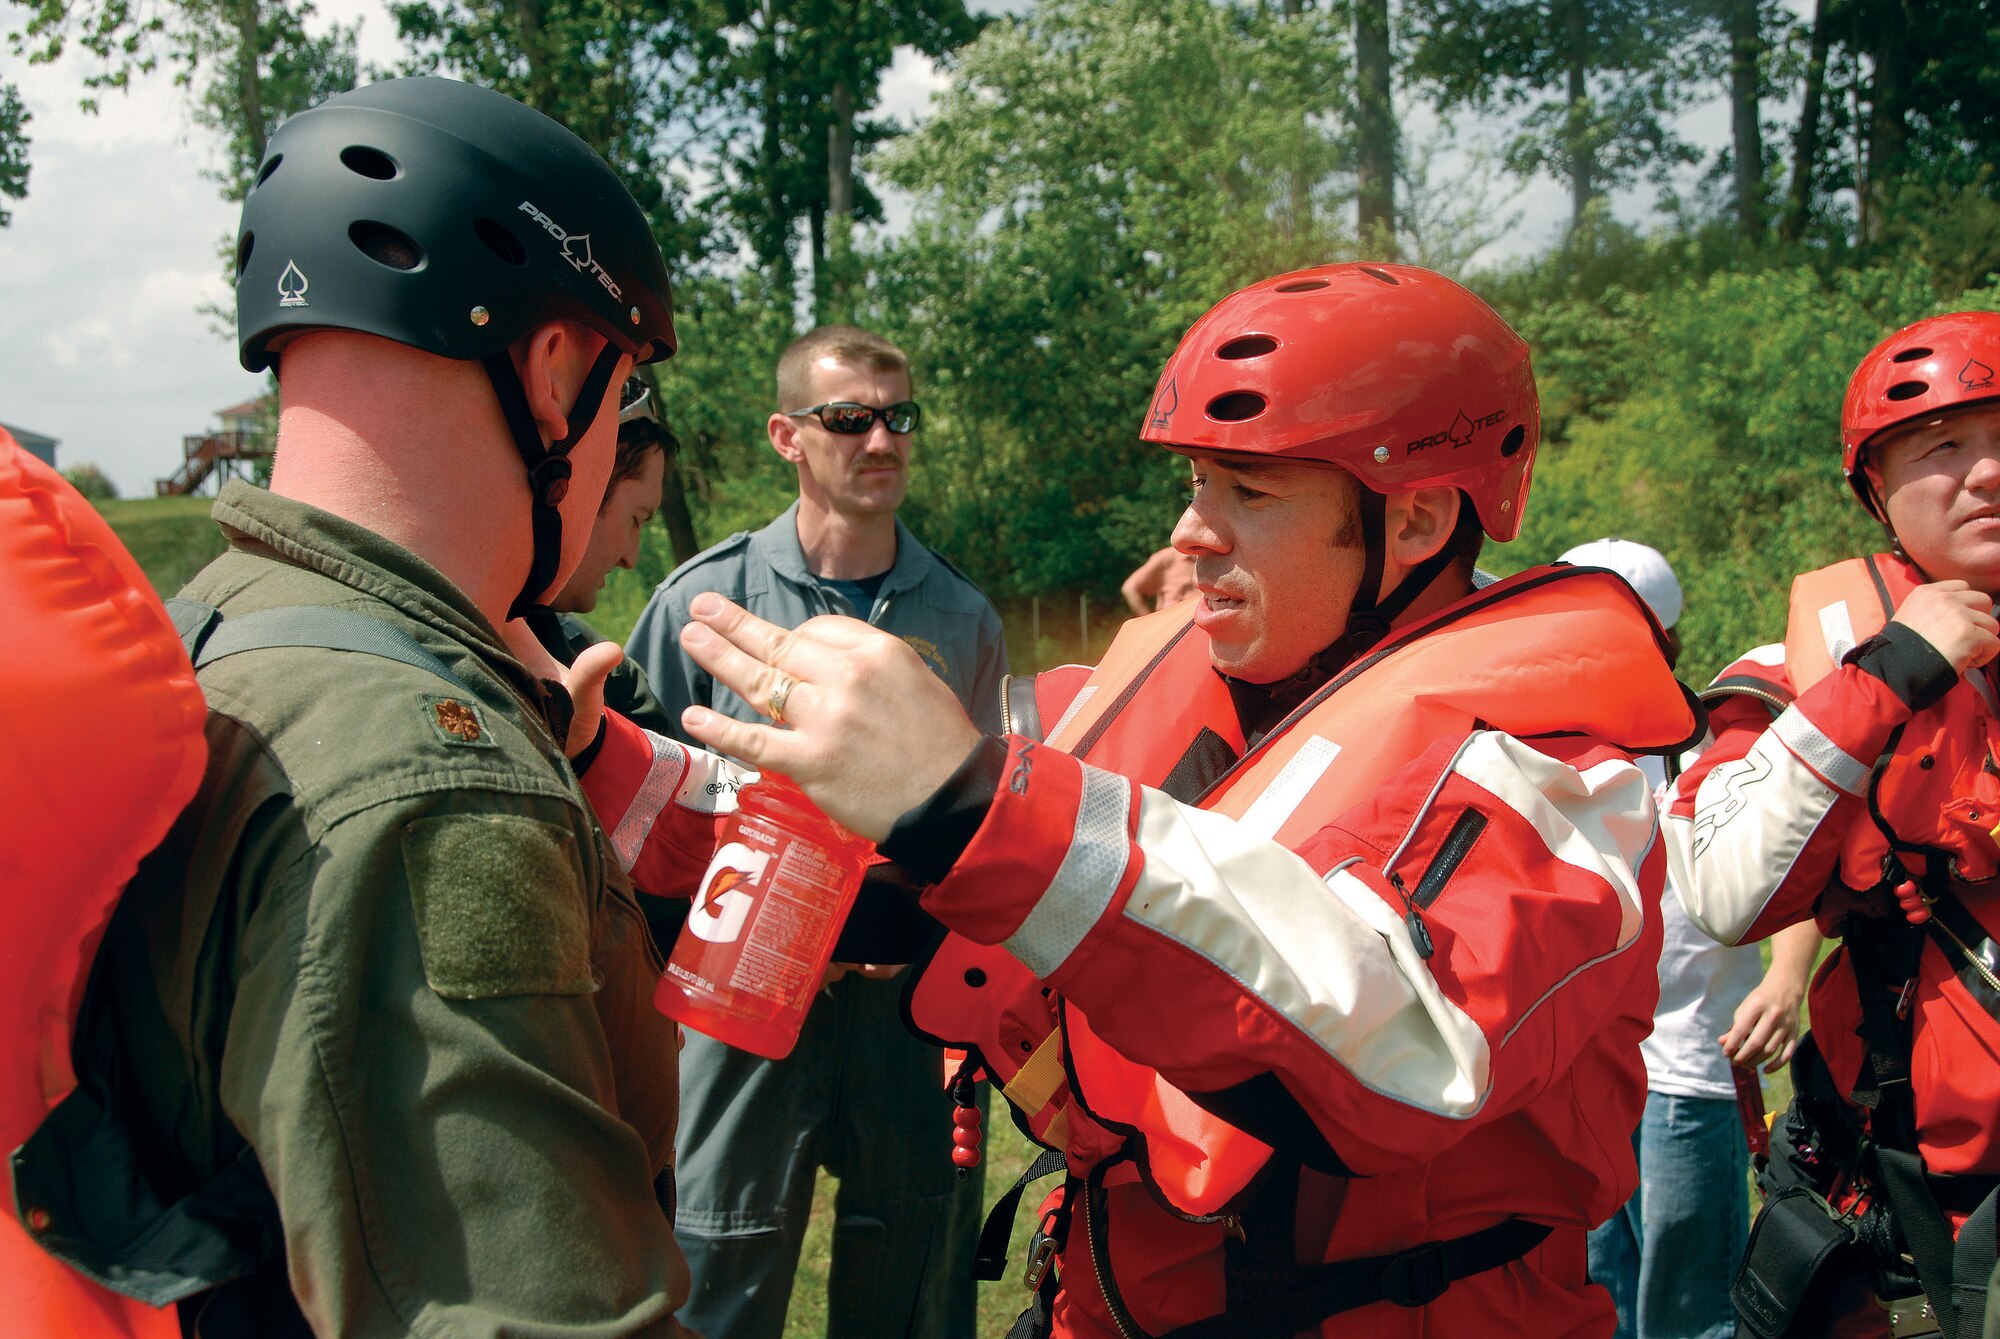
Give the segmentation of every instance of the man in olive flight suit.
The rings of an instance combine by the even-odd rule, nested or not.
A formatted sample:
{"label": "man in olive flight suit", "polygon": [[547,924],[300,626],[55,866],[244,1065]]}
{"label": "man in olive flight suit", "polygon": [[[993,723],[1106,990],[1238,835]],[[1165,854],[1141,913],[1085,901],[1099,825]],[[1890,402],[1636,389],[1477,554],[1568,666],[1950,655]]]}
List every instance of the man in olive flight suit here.
{"label": "man in olive flight suit", "polygon": [[399,79],[343,95],[282,125],[243,212],[237,318],[244,366],[278,369],[283,417],[271,489],[230,483],[214,510],[231,544],[183,593],[220,614],[180,606],[207,696],[210,761],[201,791],[125,893],[94,964],[75,1045],[81,1084],[13,1158],[15,1210],[51,1251],[112,1288],[182,1310],[205,1339],[282,1336],[675,1336],[688,1274],[669,1227],[677,1078],[675,1028],[650,1005],[658,965],[631,891],[566,762],[571,702],[516,659],[520,624],[575,566],[612,466],[618,388],[632,365],[674,351],[668,279],[643,215],[604,163],[564,128],[504,96],[445,79]]}

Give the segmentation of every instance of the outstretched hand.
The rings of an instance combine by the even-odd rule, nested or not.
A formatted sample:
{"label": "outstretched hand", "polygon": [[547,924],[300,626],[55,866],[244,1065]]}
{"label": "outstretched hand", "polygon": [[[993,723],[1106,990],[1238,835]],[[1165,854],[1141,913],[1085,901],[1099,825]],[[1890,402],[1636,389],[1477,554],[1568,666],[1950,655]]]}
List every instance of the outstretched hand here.
{"label": "outstretched hand", "polygon": [[902,640],[853,618],[821,615],[792,630],[767,622],[719,596],[707,592],[695,598],[680,637],[683,650],[711,676],[768,715],[774,693],[784,687],[783,726],[743,723],[702,707],[688,707],[681,716],[684,729],[705,746],[790,778],[828,815],[860,835],[879,842],[904,813],[920,804],[944,783],[979,742],[980,735],[951,691]]}
{"label": "outstretched hand", "polygon": [[622,648],[613,642],[597,642],[583,649],[572,664],[565,667],[548,652],[524,620],[511,619],[500,629],[512,654],[537,677],[562,684],[571,697],[573,710],[567,738],[563,742],[565,756],[574,759],[582,753],[596,737],[602,717],[606,679],[625,657]]}

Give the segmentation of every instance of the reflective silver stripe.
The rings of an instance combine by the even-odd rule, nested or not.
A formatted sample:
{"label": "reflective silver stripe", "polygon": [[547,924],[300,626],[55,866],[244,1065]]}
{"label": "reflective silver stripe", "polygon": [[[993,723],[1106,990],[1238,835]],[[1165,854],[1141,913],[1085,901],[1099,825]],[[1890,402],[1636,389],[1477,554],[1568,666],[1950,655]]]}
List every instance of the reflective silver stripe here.
{"label": "reflective silver stripe", "polygon": [[1003,947],[1041,979],[1055,972],[1103,916],[1123,878],[1131,855],[1128,828],[1132,794],[1131,783],[1115,774],[1085,765],[1080,803],[1071,843],[1050,885]]}
{"label": "reflective silver stripe", "polygon": [[687,751],[677,743],[650,731],[644,731],[653,752],[652,761],[638,791],[622,816],[611,838],[613,849],[623,868],[629,871],[633,867],[658,816],[672,800],[689,764]]}
{"label": "reflective silver stripe", "polygon": [[1844,600],[1822,607],[1817,614],[1824,642],[1833,665],[1839,667],[1847,653],[1854,649],[1856,641],[1848,606]]}
{"label": "reflective silver stripe", "polygon": [[1053,727],[1044,737],[1046,741],[1055,742],[1075,717],[1098,691],[1098,685],[1089,685],[1082,689],[1073,700]]}
{"label": "reflective silver stripe", "polygon": [[1793,706],[1785,710],[1774,723],[1773,731],[1788,749],[1828,783],[1849,794],[1859,795],[1865,787],[1870,770],[1869,765],[1855,758],[1836,745]]}
{"label": "reflective silver stripe", "polygon": [[1268,787],[1254,800],[1238,823],[1244,831],[1266,840],[1273,837],[1329,768],[1342,749],[1339,744],[1315,734],[1287,761]]}

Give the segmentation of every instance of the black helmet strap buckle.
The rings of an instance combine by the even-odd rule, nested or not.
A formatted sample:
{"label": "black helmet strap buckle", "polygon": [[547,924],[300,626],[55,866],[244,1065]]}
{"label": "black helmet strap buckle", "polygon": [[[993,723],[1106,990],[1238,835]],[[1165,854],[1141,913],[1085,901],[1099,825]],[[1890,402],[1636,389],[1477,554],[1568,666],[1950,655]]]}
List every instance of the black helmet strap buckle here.
{"label": "black helmet strap buckle", "polygon": [[510,352],[503,350],[482,360],[517,450],[526,466],[532,501],[533,550],[528,578],[509,610],[510,619],[547,609],[540,597],[554,579],[561,560],[562,524],[559,506],[567,495],[573,469],[567,455],[595,421],[601,411],[622,350],[607,341],[588,372],[568,413],[564,437],[545,446],[527,402],[526,392]]}
{"label": "black helmet strap buckle", "polygon": [[[1394,591],[1383,597],[1380,590],[1386,562],[1386,496],[1361,484],[1358,499],[1364,556],[1364,571],[1348,615],[1346,629],[1330,650],[1337,650],[1335,658],[1343,665],[1369,650],[1386,636],[1392,624],[1435,580],[1452,562],[1454,546],[1448,542],[1409,571]],[[1461,506],[1471,506],[1462,497]]]}

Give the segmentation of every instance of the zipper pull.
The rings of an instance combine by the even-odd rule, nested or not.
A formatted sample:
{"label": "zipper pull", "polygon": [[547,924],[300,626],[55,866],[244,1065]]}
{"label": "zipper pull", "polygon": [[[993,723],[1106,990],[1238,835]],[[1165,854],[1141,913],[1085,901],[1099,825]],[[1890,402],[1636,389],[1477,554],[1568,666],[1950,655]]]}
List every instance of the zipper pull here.
{"label": "zipper pull", "polygon": [[1434,954],[1434,943],[1417,907],[1409,894],[1400,874],[1392,871],[1387,874],[1388,880],[1401,898],[1406,909],[1404,919],[1414,947],[1422,959],[1428,961]]}

